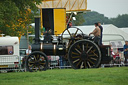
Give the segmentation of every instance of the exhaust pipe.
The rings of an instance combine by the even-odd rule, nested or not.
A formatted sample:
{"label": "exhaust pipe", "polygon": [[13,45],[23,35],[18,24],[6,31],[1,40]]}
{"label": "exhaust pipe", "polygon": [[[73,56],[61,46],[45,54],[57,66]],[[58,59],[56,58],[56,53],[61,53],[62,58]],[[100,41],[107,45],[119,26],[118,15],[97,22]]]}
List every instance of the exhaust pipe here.
{"label": "exhaust pipe", "polygon": [[37,45],[40,41],[39,37],[39,33],[40,21],[40,17],[36,17],[35,20],[35,42]]}

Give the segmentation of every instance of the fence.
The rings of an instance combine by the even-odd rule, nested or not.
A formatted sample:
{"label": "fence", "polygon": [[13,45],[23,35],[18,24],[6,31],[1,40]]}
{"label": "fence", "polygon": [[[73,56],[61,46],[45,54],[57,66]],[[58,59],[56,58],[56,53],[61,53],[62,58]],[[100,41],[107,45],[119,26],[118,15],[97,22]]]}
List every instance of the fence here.
{"label": "fence", "polygon": [[[18,72],[19,71],[26,71],[25,64],[26,58],[22,58],[22,60],[20,57],[16,56],[3,56],[1,57],[0,55],[0,72],[14,71]],[[71,68],[71,67],[67,59],[66,59],[62,56],[48,56],[49,64],[49,69],[53,69],[57,68],[58,69],[62,69]],[[103,67],[109,67],[118,66],[119,67],[124,66],[128,66],[128,64],[126,64],[122,63],[124,59],[122,58],[124,57],[121,57],[122,61],[121,63],[117,63],[107,64],[101,64],[101,67],[105,68]],[[119,55],[124,55],[122,53]]]}
{"label": "fence", "polygon": [[66,59],[62,56],[50,56],[52,57],[47,59],[49,59],[49,66],[51,69],[54,68],[64,69],[65,68],[71,68],[71,67],[67,59]]}
{"label": "fence", "polygon": [[21,63],[20,58],[18,56],[12,55],[14,56],[11,56],[7,55],[9,56],[1,55],[0,58],[0,72],[7,71],[18,71],[21,67],[20,68],[21,64],[20,66]]}

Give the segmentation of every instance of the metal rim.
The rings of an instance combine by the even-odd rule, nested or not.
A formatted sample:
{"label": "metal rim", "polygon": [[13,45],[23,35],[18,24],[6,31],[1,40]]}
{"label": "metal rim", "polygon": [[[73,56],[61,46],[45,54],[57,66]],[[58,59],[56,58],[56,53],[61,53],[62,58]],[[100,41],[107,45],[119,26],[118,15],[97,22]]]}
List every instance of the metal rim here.
{"label": "metal rim", "polygon": [[[80,31],[83,37],[84,33],[83,34],[82,30],[78,29],[80,28],[74,27],[71,28],[65,29],[61,35],[61,38],[64,39],[63,36],[66,31],[68,32],[68,35],[70,35],[70,38],[74,37],[77,35],[78,31]],[[76,30],[72,35],[71,32],[68,30],[70,29],[74,29],[75,28]],[[69,38],[65,38],[68,39],[69,39]]]}
{"label": "metal rim", "polygon": [[47,69],[48,67],[48,60],[47,56],[42,52],[36,51],[34,52],[29,55],[28,56],[26,61],[26,65],[27,71],[31,72],[42,71]]}
{"label": "metal rim", "polygon": [[97,68],[99,66],[101,59],[101,53],[99,47],[93,42],[89,40],[80,40],[76,42],[72,45],[71,46],[69,49],[68,54],[68,59],[71,65],[74,69],[78,69],[93,68]]}
{"label": "metal rim", "polygon": [[[72,45],[75,41],[83,39],[84,35],[82,31],[83,30],[78,29],[80,28],[74,27],[66,29],[65,29],[62,34],[61,37],[63,41],[64,39],[69,41],[67,41],[68,43],[67,48],[69,48],[71,44]],[[63,36],[66,31],[69,33],[66,35],[70,35],[70,37],[68,38],[64,38]],[[75,28],[76,30],[72,35],[71,32],[68,30],[70,29],[74,29]],[[81,38],[77,37],[76,37],[78,33],[78,31],[82,32],[79,34],[81,34]]]}

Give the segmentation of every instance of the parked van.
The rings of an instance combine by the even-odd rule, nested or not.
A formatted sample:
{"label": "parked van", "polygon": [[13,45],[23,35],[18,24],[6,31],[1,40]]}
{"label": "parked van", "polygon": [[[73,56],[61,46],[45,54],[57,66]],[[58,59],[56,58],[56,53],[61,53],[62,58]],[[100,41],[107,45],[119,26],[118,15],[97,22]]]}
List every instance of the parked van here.
{"label": "parked van", "polygon": [[18,62],[20,62],[19,51],[19,41],[18,37],[13,37],[8,36],[4,37],[0,37],[0,69],[15,69],[19,68],[20,64],[19,66],[20,63]]}

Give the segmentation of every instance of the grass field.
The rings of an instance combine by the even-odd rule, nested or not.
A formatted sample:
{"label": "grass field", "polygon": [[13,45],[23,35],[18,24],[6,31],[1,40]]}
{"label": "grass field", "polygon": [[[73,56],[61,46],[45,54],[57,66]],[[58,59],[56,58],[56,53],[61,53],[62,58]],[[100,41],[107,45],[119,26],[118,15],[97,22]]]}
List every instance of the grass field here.
{"label": "grass field", "polygon": [[27,72],[20,72],[14,73],[16,72],[8,73],[0,73],[0,85],[128,85],[128,67],[114,67],[112,68],[106,68],[88,69],[77,70],[71,69],[56,69],[50,70],[39,72],[31,72],[33,73]]}

